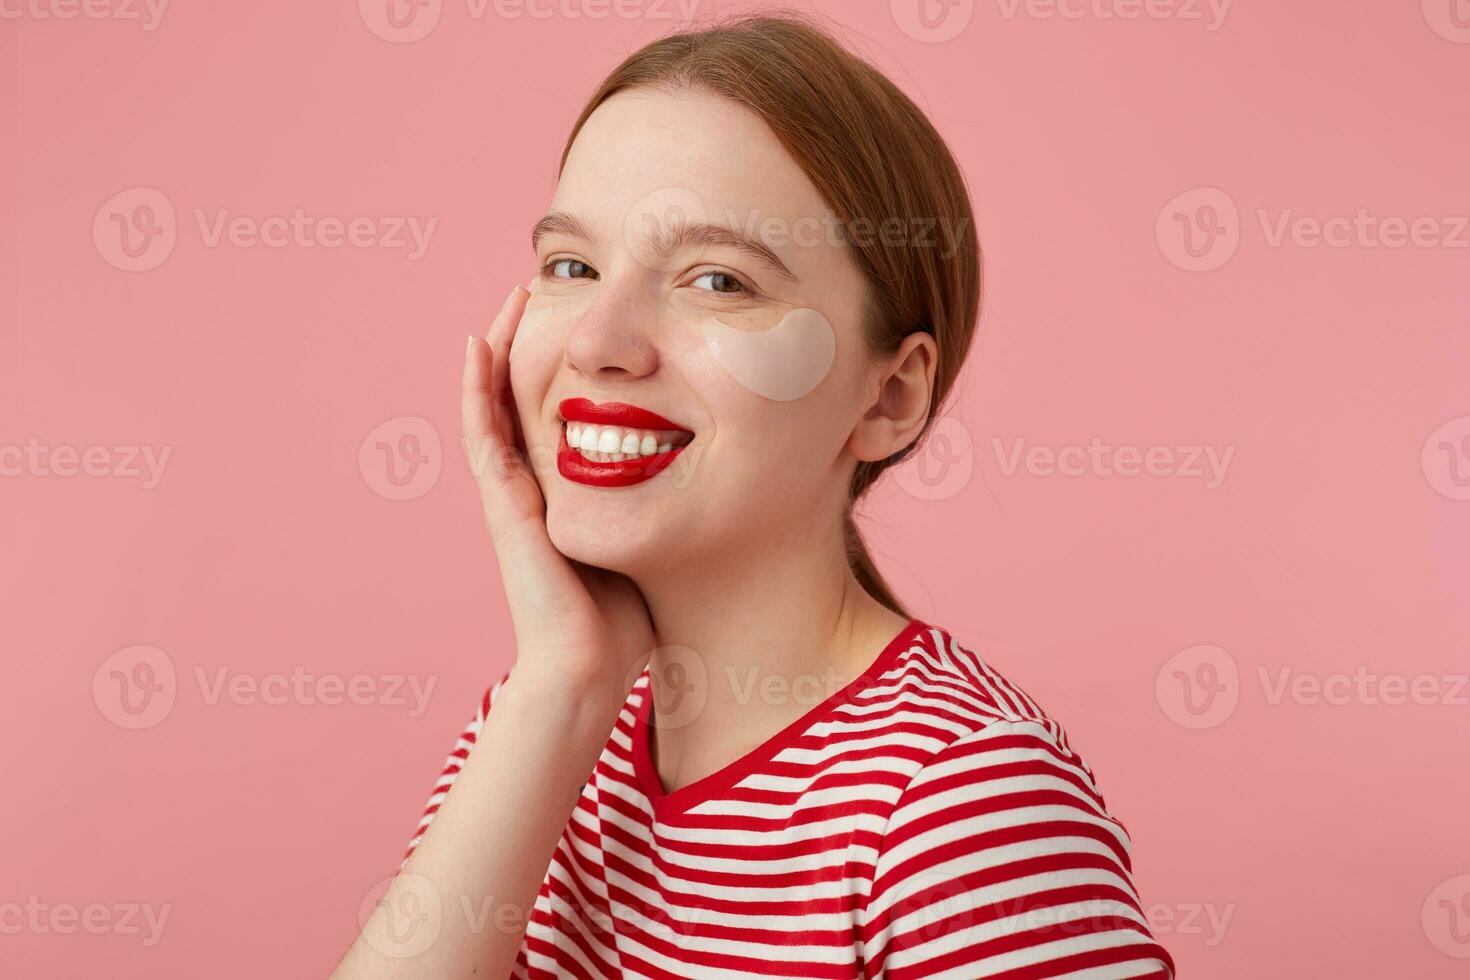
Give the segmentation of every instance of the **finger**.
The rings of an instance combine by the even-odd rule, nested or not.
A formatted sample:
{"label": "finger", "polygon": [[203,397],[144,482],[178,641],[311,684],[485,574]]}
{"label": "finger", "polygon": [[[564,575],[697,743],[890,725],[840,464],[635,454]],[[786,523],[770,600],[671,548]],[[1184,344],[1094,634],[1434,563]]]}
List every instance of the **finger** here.
{"label": "finger", "polygon": [[503,348],[507,351],[513,342],[514,335],[531,294],[525,287],[517,283],[506,298],[500,310],[492,321],[484,339],[498,352]]}
{"label": "finger", "polygon": [[509,376],[510,351],[515,333],[530,295],[523,287],[517,284],[506,299],[487,332],[486,342],[493,354],[491,365],[489,394],[496,416],[500,441],[507,446],[517,446],[515,407]]}
{"label": "finger", "polygon": [[466,458],[478,483],[488,474],[490,461],[498,454],[501,444],[495,421],[495,413],[490,394],[490,383],[493,355],[483,340],[472,336],[468,338],[462,381],[462,434]]}

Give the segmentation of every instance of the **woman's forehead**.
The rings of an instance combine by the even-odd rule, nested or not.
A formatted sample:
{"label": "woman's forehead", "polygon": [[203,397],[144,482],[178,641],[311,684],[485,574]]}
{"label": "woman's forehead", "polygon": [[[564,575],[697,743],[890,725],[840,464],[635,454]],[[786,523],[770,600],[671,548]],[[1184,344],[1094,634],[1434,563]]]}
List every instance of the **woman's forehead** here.
{"label": "woman's forehead", "polygon": [[560,178],[550,211],[572,214],[597,236],[623,233],[630,226],[650,227],[675,220],[734,228],[761,239],[803,221],[821,220],[829,210],[817,189],[759,116],[732,101],[704,94],[637,90],[614,95],[591,115],[575,141]]}

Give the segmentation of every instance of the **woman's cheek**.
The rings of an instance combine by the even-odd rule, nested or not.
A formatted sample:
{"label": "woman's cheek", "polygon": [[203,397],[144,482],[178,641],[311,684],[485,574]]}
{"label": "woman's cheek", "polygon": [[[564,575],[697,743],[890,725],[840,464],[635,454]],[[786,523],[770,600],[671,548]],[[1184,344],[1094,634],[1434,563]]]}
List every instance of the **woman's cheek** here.
{"label": "woman's cheek", "polygon": [[510,351],[510,361],[513,371],[520,362],[545,367],[549,361],[553,365],[560,360],[569,334],[587,307],[586,298],[570,298],[535,292],[528,301],[512,340]]}
{"label": "woman's cheek", "polygon": [[509,369],[511,385],[523,431],[531,442],[538,441],[533,433],[540,434],[537,422],[545,408],[545,397],[563,356],[567,337],[576,319],[576,312],[566,300],[550,299],[533,293],[513,336],[509,356]]}
{"label": "woman's cheek", "polygon": [[799,308],[788,312],[774,325],[758,329],[734,327],[714,316],[705,317],[697,329],[709,355],[724,374],[748,391],[771,401],[788,402],[800,399],[814,391],[831,372],[836,357],[836,335],[829,321],[815,309]]}

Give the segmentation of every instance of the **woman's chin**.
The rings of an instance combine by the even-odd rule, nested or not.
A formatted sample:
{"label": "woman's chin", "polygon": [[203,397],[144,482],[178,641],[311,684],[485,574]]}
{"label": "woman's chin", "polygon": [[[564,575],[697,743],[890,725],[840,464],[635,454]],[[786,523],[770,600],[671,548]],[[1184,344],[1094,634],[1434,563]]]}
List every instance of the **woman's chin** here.
{"label": "woman's chin", "polygon": [[618,508],[594,504],[578,506],[568,499],[549,503],[546,519],[548,533],[553,544],[567,558],[592,566],[632,575],[640,569],[661,565],[669,558],[668,545],[659,531],[657,521],[618,512]]}

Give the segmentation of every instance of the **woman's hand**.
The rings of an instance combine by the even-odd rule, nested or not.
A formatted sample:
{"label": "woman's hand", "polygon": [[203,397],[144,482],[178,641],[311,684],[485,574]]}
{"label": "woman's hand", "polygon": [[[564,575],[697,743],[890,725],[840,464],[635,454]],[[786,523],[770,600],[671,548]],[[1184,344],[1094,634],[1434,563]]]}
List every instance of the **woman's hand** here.
{"label": "woman's hand", "polygon": [[485,524],[495,549],[513,624],[518,653],[516,671],[570,684],[622,684],[621,695],[652,651],[654,635],[642,595],[627,576],[573,562],[556,550],[546,528],[544,499],[521,438],[509,374],[509,351],[530,292],[517,285],[495,318],[485,338],[468,338],[462,388],[463,447],[480,491]]}

